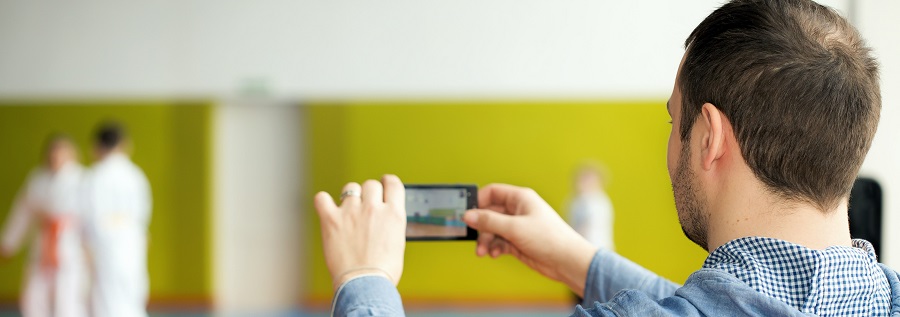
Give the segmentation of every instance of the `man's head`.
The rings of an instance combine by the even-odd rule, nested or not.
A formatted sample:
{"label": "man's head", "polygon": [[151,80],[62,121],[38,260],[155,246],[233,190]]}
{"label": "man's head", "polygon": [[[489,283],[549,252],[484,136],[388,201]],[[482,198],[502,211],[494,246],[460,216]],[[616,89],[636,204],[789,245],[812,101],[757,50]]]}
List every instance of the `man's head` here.
{"label": "man's head", "polygon": [[46,140],[44,154],[47,167],[52,173],[58,171],[68,163],[77,160],[77,151],[75,145],[69,137],[63,134],[53,134]]}
{"label": "man's head", "polygon": [[[687,237],[706,248],[707,221],[710,214],[708,192],[715,162],[722,149],[709,147],[714,141],[733,138],[742,164],[771,196],[786,203],[808,204],[827,214],[845,201],[875,134],[881,106],[877,65],[856,30],[833,10],[807,0],[734,0],[714,11],[687,37],[685,54],[668,107],[673,119],[672,133],[670,137],[668,165],[680,221]],[[719,126],[724,132],[710,129]]]}
{"label": "man's head", "polygon": [[124,128],[120,123],[113,121],[104,121],[97,126],[94,135],[94,144],[96,156],[99,160],[107,155],[114,152],[122,151],[126,142],[127,135]]}

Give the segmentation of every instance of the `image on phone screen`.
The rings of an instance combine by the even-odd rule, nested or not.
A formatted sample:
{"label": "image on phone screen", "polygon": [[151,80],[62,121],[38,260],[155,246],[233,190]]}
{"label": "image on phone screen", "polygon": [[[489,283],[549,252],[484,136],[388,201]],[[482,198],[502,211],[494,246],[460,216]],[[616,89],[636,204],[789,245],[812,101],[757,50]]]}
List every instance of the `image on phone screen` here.
{"label": "image on phone screen", "polygon": [[475,232],[462,221],[462,217],[466,210],[473,208],[477,205],[476,187],[469,185],[406,185],[406,203],[407,221],[406,236],[408,240],[465,240],[474,239]]}

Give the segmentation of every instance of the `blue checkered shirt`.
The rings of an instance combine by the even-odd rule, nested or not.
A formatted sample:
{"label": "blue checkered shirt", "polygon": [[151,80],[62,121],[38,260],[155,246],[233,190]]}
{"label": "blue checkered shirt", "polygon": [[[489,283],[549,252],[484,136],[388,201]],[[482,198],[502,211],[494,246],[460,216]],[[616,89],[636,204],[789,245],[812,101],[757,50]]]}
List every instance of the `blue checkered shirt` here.
{"label": "blue checkered shirt", "polygon": [[853,240],[853,247],[834,246],[821,250],[814,250],[782,240],[762,237],[745,237],[731,241],[712,252],[702,267],[723,270],[735,276],[759,292],[784,302],[803,312],[824,316],[885,316],[889,314],[891,299],[890,287],[882,269],[877,266],[876,254],[870,242],[859,239]]}

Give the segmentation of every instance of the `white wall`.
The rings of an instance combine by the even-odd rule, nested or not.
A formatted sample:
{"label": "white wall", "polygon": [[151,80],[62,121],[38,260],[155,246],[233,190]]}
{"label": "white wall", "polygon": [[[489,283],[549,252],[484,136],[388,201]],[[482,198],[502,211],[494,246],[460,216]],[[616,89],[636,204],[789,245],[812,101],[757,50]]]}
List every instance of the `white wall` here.
{"label": "white wall", "polygon": [[856,24],[874,51],[881,65],[881,82],[883,105],[881,121],[872,147],[862,170],[861,174],[875,178],[881,183],[884,194],[884,221],[882,229],[884,233],[884,245],[881,257],[883,261],[895,268],[900,268],[900,232],[896,229],[900,228],[900,147],[898,141],[900,137],[900,108],[900,18],[900,2],[891,0],[864,0],[858,2]]}
{"label": "white wall", "polygon": [[301,297],[303,262],[303,215],[301,207],[311,203],[301,199],[304,157],[301,153],[303,137],[299,122],[301,118],[300,109],[291,103],[244,100],[225,100],[217,107],[214,118],[215,132],[215,176],[213,200],[215,208],[214,224],[214,282],[216,313],[220,316],[267,316],[283,314],[296,307]]}
{"label": "white wall", "polygon": [[721,1],[566,1],[522,0],[487,1],[473,0],[445,1],[398,0],[386,1],[299,1],[283,0],[249,1],[176,0],[124,2],[106,1],[54,2],[0,0],[0,95],[136,95],[140,96],[231,95],[249,84],[266,86],[274,95],[294,97],[361,96],[436,96],[459,97],[496,96],[530,97],[667,96],[682,52],[682,41],[694,26]]}

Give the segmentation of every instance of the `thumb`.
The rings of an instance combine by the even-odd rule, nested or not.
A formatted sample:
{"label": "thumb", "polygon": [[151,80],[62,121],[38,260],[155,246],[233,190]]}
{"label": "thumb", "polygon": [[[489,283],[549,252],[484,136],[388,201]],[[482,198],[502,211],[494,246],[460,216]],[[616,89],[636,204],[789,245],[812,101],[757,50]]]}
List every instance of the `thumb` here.
{"label": "thumb", "polygon": [[515,225],[515,220],[513,216],[486,209],[473,209],[467,211],[462,218],[464,222],[471,227],[479,231],[496,234],[501,236],[508,237],[513,230]]}

